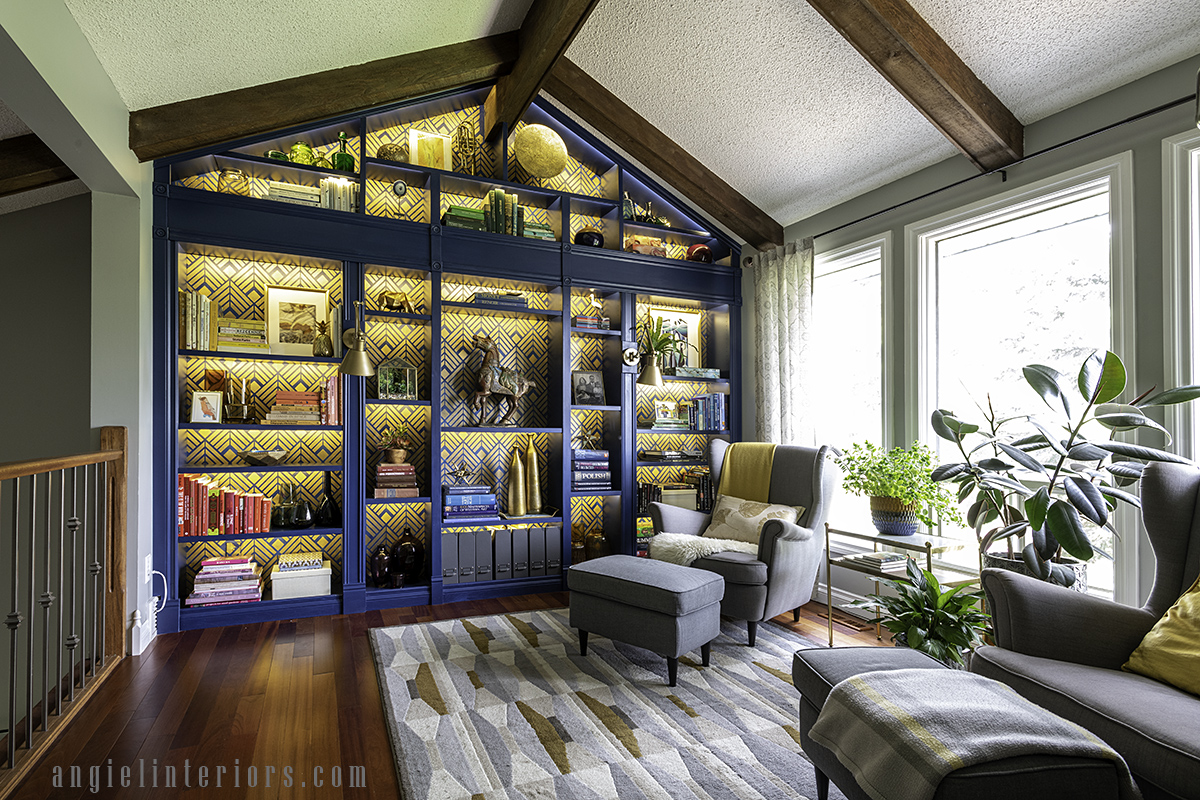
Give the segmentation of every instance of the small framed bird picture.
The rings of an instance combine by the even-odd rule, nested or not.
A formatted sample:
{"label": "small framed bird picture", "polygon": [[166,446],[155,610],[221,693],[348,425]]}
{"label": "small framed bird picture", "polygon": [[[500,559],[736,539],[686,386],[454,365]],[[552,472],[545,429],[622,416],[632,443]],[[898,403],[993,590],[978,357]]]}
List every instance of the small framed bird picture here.
{"label": "small framed bird picture", "polygon": [[190,422],[195,423],[220,424],[222,420],[222,403],[223,393],[219,391],[193,391],[192,396]]}

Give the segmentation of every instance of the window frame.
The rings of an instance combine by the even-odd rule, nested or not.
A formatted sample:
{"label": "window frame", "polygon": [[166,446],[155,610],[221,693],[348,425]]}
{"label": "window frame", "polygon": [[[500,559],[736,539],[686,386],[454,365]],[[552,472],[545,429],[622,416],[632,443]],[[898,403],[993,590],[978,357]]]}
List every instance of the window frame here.
{"label": "window frame", "polygon": [[[1200,195],[1200,130],[1192,129],[1162,141],[1164,303],[1164,386],[1180,386],[1195,383],[1198,376],[1195,362],[1200,353],[1194,352],[1193,339],[1200,331]],[[1164,407],[1168,429],[1174,431],[1184,456],[1195,459],[1200,452],[1195,412],[1191,403]]]}
{"label": "window frame", "polygon": [[[945,238],[1029,214],[1038,207],[1066,198],[1102,181],[1107,181],[1109,199],[1111,348],[1123,357],[1130,386],[1136,386],[1133,197],[1133,152],[1127,151],[905,226],[905,308],[909,312],[904,333],[905,364],[909,366],[904,376],[905,432],[909,441],[918,440],[932,446],[934,437],[929,421],[933,408],[934,377],[932,348],[936,331],[934,302],[937,243]],[[1115,546],[1114,598],[1121,602],[1133,602],[1137,591],[1140,521],[1130,508],[1117,512],[1117,530],[1136,531],[1139,535],[1118,537]]]}

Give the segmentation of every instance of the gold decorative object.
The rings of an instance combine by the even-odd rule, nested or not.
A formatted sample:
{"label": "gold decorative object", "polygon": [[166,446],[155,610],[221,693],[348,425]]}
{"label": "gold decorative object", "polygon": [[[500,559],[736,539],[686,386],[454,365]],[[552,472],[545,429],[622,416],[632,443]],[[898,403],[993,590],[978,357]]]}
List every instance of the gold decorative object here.
{"label": "gold decorative object", "polygon": [[400,141],[383,144],[376,150],[376,159],[398,162],[408,162],[408,156],[407,131]]}
{"label": "gold decorative object", "polygon": [[479,152],[481,144],[481,140],[474,130],[475,126],[470,123],[464,122],[457,127],[453,135],[451,145],[454,157],[454,162],[460,172],[470,175],[479,175]]}
{"label": "gold decorative object", "polygon": [[526,515],[526,479],[520,446],[514,446],[508,477],[507,512],[509,516],[521,517]]}
{"label": "gold decorative object", "polygon": [[315,154],[311,146],[303,142],[297,142],[292,145],[289,153],[289,157],[292,162],[305,165],[314,165],[316,159]]}
{"label": "gold decorative object", "polygon": [[542,125],[525,125],[514,136],[514,154],[519,164],[532,175],[539,178],[549,178],[559,175],[567,166],[567,149],[561,137],[554,130]]}
{"label": "gold decorative object", "polygon": [[218,174],[218,191],[243,196],[250,196],[250,185],[248,176],[242,171],[237,169],[222,169]]}
{"label": "gold decorative object", "polygon": [[540,488],[540,480],[537,451],[534,446],[532,434],[528,439],[525,455],[525,480],[526,488],[525,499],[528,513],[538,513],[542,507]]}

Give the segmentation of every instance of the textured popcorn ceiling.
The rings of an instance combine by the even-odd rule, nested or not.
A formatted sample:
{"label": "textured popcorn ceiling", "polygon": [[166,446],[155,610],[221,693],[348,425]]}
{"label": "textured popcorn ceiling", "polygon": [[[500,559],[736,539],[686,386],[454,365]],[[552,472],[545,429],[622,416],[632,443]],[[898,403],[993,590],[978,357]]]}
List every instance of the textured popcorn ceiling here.
{"label": "textured popcorn ceiling", "polygon": [[[951,156],[958,152],[803,0],[601,0],[567,53],[570,58],[784,226]],[[467,40],[519,27],[531,0],[345,0],[319,3],[312,0],[187,0],[65,0],[130,109],[139,109]],[[974,0],[909,0],[914,6],[1025,125],[1200,52],[1200,17],[1195,0]]]}
{"label": "textured popcorn ceiling", "polygon": [[23,123],[19,117],[0,100],[0,140],[11,138],[30,133],[30,129]]}

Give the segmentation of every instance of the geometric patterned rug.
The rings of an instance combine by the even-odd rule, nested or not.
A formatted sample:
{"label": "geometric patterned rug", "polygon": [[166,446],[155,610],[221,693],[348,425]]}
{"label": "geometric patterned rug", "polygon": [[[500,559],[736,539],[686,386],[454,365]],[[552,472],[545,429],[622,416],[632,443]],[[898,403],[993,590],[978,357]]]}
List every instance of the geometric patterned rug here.
{"label": "geometric patterned rug", "polygon": [[665,658],[599,636],[590,637],[587,657],[580,657],[576,631],[569,627],[566,608],[372,629],[370,635],[402,796],[408,800],[510,800],[640,798],[815,798],[813,769],[801,751],[796,730],[798,697],[791,681],[792,654],[799,648],[820,645],[772,623],[759,625],[756,648],[746,647],[745,623],[722,622],[722,635],[712,643],[710,667],[700,667],[698,652],[681,658],[676,687],[668,687]]}

